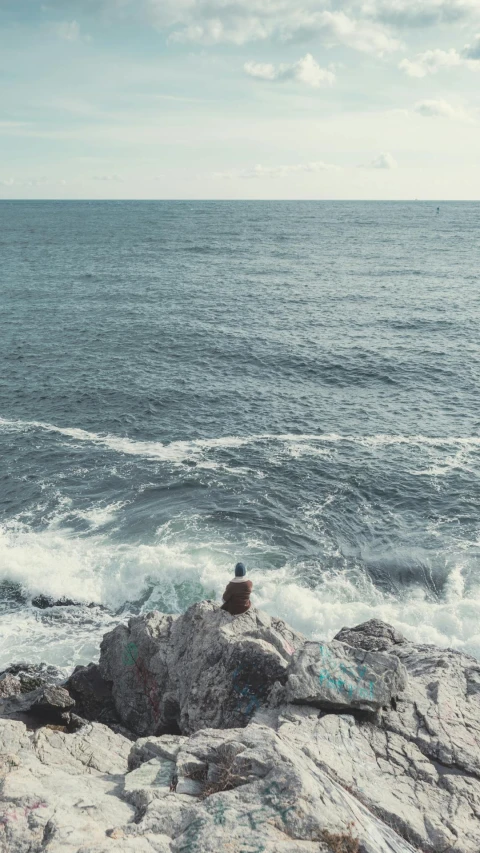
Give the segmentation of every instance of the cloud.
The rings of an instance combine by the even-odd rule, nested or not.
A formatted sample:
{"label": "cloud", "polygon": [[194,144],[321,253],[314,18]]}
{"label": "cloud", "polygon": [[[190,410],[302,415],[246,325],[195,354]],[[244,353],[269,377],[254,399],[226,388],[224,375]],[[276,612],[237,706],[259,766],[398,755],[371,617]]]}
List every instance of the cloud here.
{"label": "cloud", "polygon": [[465,121],[470,123],[474,121],[474,116],[462,107],[456,107],[444,100],[440,99],[438,100],[425,100],[418,102],[414,105],[414,111],[425,117],[437,117],[460,121]]}
{"label": "cloud", "polygon": [[480,33],[475,36],[474,41],[472,45],[465,45],[463,51],[463,55],[466,59],[475,60],[480,60]]}
{"label": "cloud", "polygon": [[471,45],[466,45],[460,53],[454,47],[448,50],[436,49],[431,49],[418,54],[413,60],[403,59],[399,64],[399,68],[411,77],[422,78],[429,74],[437,73],[442,70],[448,70],[454,68],[464,67],[473,71],[480,71],[480,59],[472,58],[477,49],[477,44]]}
{"label": "cloud", "polygon": [[466,20],[479,14],[478,0],[367,0],[362,5],[363,14],[389,25],[400,27],[423,27],[432,26],[443,23],[451,23]]}
{"label": "cloud", "polygon": [[398,50],[401,46],[401,42],[392,36],[385,28],[374,22],[361,20],[350,17],[342,11],[324,11],[317,17],[318,30],[325,38],[333,43],[339,43],[361,52],[369,53],[381,56]]}
{"label": "cloud", "polygon": [[[69,8],[96,15],[100,13],[108,20],[118,17],[142,18],[161,31],[167,33],[170,41],[199,43],[209,45],[225,43],[240,45],[274,38],[284,41],[304,41],[319,37],[329,45],[344,45],[358,51],[379,55],[390,53],[399,48],[400,44],[390,31],[387,12],[389,4],[419,5],[422,0],[49,0],[49,8]],[[443,0],[444,3],[473,3],[477,0]],[[425,0],[426,3],[435,3],[441,0]]]}
{"label": "cloud", "polygon": [[208,44],[225,43],[243,44],[275,37],[285,41],[300,39],[304,40],[319,36],[330,45],[341,44],[359,51],[381,55],[397,50],[400,44],[383,24],[370,20],[363,20],[347,14],[342,10],[331,10],[329,0],[243,0],[239,2],[227,2],[223,0],[147,0],[150,16],[159,29],[170,29],[170,40]]}
{"label": "cloud", "polygon": [[0,186],[6,187],[10,187],[14,186],[15,182],[14,178],[10,178],[6,179],[0,180]]}
{"label": "cloud", "polygon": [[366,168],[380,169],[385,170],[395,170],[398,166],[397,162],[391,154],[387,152],[383,152],[379,155],[366,166]]}
{"label": "cloud", "polygon": [[245,73],[254,78],[267,81],[275,81],[280,82],[293,81],[317,88],[323,85],[331,85],[335,80],[335,74],[330,70],[322,68],[315,60],[311,54],[307,53],[304,57],[292,64],[282,64],[278,66],[267,63],[246,62],[244,66]]}
{"label": "cloud", "polygon": [[233,179],[237,178],[246,179],[261,179],[284,178],[295,174],[304,173],[319,173],[325,171],[331,171],[336,172],[341,171],[340,167],[320,161],[301,164],[282,165],[270,167],[258,164],[251,169],[237,170],[233,170],[221,173],[215,173],[215,177],[223,179]]}
{"label": "cloud", "polygon": [[75,19],[71,22],[67,21],[57,22],[52,25],[53,32],[61,39],[67,41],[77,41],[80,37],[80,26]]}

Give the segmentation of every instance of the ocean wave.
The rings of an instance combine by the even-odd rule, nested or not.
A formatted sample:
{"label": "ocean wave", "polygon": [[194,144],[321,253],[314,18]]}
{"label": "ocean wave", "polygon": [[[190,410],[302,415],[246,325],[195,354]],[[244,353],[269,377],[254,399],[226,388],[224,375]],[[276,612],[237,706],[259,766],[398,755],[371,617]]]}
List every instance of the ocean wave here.
{"label": "ocean wave", "polygon": [[[84,537],[53,525],[40,531],[19,523],[0,526],[0,582],[17,584],[28,601],[3,615],[0,624],[0,666],[10,661],[13,649],[24,658],[58,663],[67,647],[66,660],[83,664],[97,655],[99,639],[116,612],[123,614],[154,609],[175,613],[182,612],[195,601],[207,598],[219,600],[239,552],[250,567],[254,586],[254,603],[271,614],[278,615],[313,639],[331,639],[340,628],[374,618],[392,623],[412,640],[461,649],[480,658],[480,587],[465,584],[465,569],[459,561],[452,564],[441,595],[435,596],[419,585],[411,585],[394,594],[378,588],[364,570],[338,570],[319,565],[314,587],[304,566],[288,564],[278,569],[255,568],[268,546],[260,541],[240,543],[208,535],[191,519],[183,531],[169,524],[158,530],[156,541],[151,544],[119,544],[100,532]],[[66,614],[54,619],[29,607],[27,602],[40,592],[55,599],[64,596],[86,604],[93,602],[108,607],[108,613],[88,611],[92,625],[90,641],[86,627]],[[15,641],[15,631],[21,631],[21,645]]]}
{"label": "ocean wave", "polygon": [[0,429],[22,432],[30,430],[38,430],[57,434],[73,440],[104,447],[117,453],[181,464],[185,459],[190,459],[209,451],[240,448],[251,445],[261,445],[267,443],[277,443],[296,448],[298,454],[304,445],[307,453],[312,451],[312,446],[337,444],[356,445],[368,448],[378,448],[402,445],[417,447],[445,448],[454,447],[467,451],[480,448],[480,436],[440,436],[380,434],[372,435],[343,435],[336,433],[302,434],[290,433],[283,434],[261,433],[248,436],[225,436],[214,438],[202,438],[165,443],[154,440],[138,440],[110,434],[104,435],[74,427],[62,427],[38,421],[11,420],[0,417]]}

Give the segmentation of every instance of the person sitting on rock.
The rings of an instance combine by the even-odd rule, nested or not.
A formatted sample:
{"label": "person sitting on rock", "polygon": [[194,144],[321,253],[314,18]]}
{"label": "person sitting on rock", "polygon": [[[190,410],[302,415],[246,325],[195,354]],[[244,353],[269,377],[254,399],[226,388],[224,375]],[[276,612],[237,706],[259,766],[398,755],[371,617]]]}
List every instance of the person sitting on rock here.
{"label": "person sitting on rock", "polygon": [[243,563],[237,563],[235,567],[235,576],[228,584],[223,595],[223,602],[222,609],[227,611],[232,615],[238,615],[247,611],[251,605],[250,596],[253,586],[252,582],[246,578],[246,570]]}

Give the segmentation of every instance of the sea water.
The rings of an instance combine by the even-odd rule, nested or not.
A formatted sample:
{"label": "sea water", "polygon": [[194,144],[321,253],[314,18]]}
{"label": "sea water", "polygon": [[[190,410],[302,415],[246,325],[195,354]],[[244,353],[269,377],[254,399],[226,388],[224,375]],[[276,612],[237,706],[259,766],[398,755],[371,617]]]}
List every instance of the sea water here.
{"label": "sea water", "polygon": [[[459,648],[480,657],[480,377],[479,204],[420,202],[182,202],[0,202],[0,665],[15,660],[44,661],[67,667],[96,658],[101,635],[120,619],[154,608],[178,614],[203,597],[219,599],[237,560],[245,562],[254,585],[254,604],[283,618],[309,637],[328,640],[341,628],[375,617],[391,622],[413,640]],[[39,594],[103,607],[32,607],[32,599]]]}

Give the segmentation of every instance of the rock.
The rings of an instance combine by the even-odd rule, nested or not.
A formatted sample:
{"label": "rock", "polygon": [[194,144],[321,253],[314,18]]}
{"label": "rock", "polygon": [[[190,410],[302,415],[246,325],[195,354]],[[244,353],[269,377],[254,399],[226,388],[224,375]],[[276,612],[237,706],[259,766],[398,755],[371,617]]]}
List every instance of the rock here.
{"label": "rock", "polygon": [[[44,719],[55,722],[55,720],[61,721],[65,720],[65,713],[73,707],[75,703],[69,694],[67,690],[61,687],[52,685],[42,689],[30,708],[30,713],[40,719]],[[25,698],[32,694],[26,694]]]}
{"label": "rock", "polygon": [[116,711],[112,693],[112,685],[102,677],[99,667],[92,663],[87,666],[77,666],[65,685],[69,693],[75,701],[76,710],[80,716],[90,721],[95,721],[110,725],[119,723],[120,719]]}
{"label": "rock", "polygon": [[43,594],[40,594],[32,599],[31,606],[41,609],[46,609],[51,607],[68,606],[79,606],[80,603],[70,599],[63,597],[57,600]]}
{"label": "rock", "polygon": [[[190,780],[189,793],[182,793],[180,781],[175,792],[144,791],[147,803],[140,820],[127,829],[129,836],[168,835],[171,850],[193,853],[219,853],[225,851],[256,851],[270,853],[331,853],[332,848],[324,839],[330,838],[337,845],[350,839],[350,847],[337,846],[339,850],[361,850],[365,853],[412,853],[413,848],[371,813],[349,793],[319,769],[303,751],[280,737],[272,728],[251,722],[246,728],[219,731],[203,730],[182,743],[176,761],[178,779]],[[154,760],[149,762],[144,778],[146,782],[155,769]]]}
{"label": "rock", "polygon": [[162,758],[171,762],[175,762],[180,748],[187,738],[182,736],[175,736],[165,735],[161,737],[153,737],[141,738],[136,741],[130,752],[128,762],[129,770],[133,770],[137,768],[142,764],[149,761],[154,758]]}
{"label": "rock", "polygon": [[[129,742],[100,724],[89,724],[80,732],[70,735],[45,729],[30,734],[22,723],[0,720],[0,744],[14,750],[17,761],[9,765],[1,781],[0,842],[9,853],[46,850],[50,853],[181,853],[255,853],[332,853],[325,839],[351,839],[352,845],[358,837],[363,853],[413,853],[413,848],[321,770],[296,744],[292,745],[267,726],[250,723],[246,728],[219,731],[205,730],[181,740],[175,760],[153,758],[127,773]],[[177,777],[176,792],[168,780]]]}
{"label": "rock", "polygon": [[334,641],[328,644],[308,642],[295,654],[287,670],[287,679],[285,689],[276,695],[276,703],[280,699],[286,703],[307,704],[326,710],[347,710],[351,709],[374,712],[384,706],[390,706],[391,701],[407,686],[406,672],[397,657],[381,652],[370,652]]}
{"label": "rock", "polygon": [[57,607],[73,607],[104,610],[106,609],[103,605],[93,602],[86,604],[69,598],[63,597],[56,599],[50,596],[40,594],[32,599],[31,603],[33,607],[40,609],[47,609]]}
{"label": "rock", "polygon": [[50,685],[24,694],[19,694],[0,701],[0,716],[15,718],[30,716],[43,723],[69,723],[69,712],[75,704],[68,691],[61,687],[54,685]]}
{"label": "rock", "polygon": [[176,617],[155,612],[130,619],[128,626],[121,625],[105,636],[101,646],[100,671],[104,679],[111,683],[116,710],[125,726],[140,735],[153,734],[187,734],[204,727],[223,728],[245,725],[257,709],[267,702],[271,688],[277,680],[282,681],[293,652],[303,644],[303,638],[281,621],[253,608],[240,616],[232,617],[213,602],[202,602],[194,605],[182,616]]}
{"label": "rock", "polygon": [[20,685],[20,692],[25,693],[30,692],[43,686],[48,686],[52,684],[61,684],[65,679],[64,673],[56,667],[42,663],[40,664],[30,664],[22,662],[9,666],[5,671],[0,674],[0,679],[6,675],[10,675],[17,679]]}
{"label": "rock", "polygon": [[134,808],[119,796],[119,783],[127,769],[127,757],[131,743],[100,724],[88,725],[74,735],[43,728],[34,733],[28,731],[23,723],[0,719],[0,752],[14,751],[17,761],[14,766],[10,765],[0,777],[0,851],[7,853],[36,853],[47,848],[49,853],[77,853],[81,850],[99,853],[110,850],[114,853],[126,851],[150,851],[155,850],[141,838],[135,846],[108,839],[106,832],[113,827],[128,825],[135,813]]}
{"label": "rock", "polygon": [[[190,734],[149,735],[133,743],[99,723],[87,723],[73,734],[47,727],[28,732],[23,723],[0,717],[0,853],[149,853],[447,853],[478,853],[480,846],[480,664],[473,659],[454,651],[396,641],[394,630],[375,622],[347,633],[355,637],[355,645],[337,641],[322,645],[330,654],[321,686],[319,677],[326,658],[316,643],[301,644],[297,634],[286,641],[288,628],[256,611],[247,619],[225,615],[205,603],[177,619],[154,613],[134,620],[106,637],[104,665],[113,667],[113,691],[131,690],[127,701],[139,703],[138,719],[147,719],[142,680],[123,681],[115,668],[123,642],[127,670],[138,659],[132,642],[148,661],[147,672],[163,672],[165,691],[157,694],[162,715],[165,702],[178,703],[178,719],[192,726]],[[251,715],[241,716],[241,726],[224,728],[233,717],[228,707],[232,660],[258,660],[266,673],[276,652],[283,663],[281,677],[271,693],[277,703],[262,700]],[[344,684],[356,674],[362,682],[372,674],[380,680],[374,714],[358,713],[360,704],[371,700],[337,683],[337,669],[342,663],[349,671],[340,670]],[[306,698],[318,702],[317,685],[350,696],[350,706],[329,695],[324,708],[303,704]],[[218,721],[218,729],[198,726],[200,716]],[[362,647],[374,639],[386,646],[381,650]],[[31,701],[31,697],[18,694],[5,702]],[[87,667],[87,684],[95,683],[96,673]],[[399,694],[394,708],[382,699]],[[292,660],[282,643],[288,642],[294,653]],[[218,680],[218,693],[213,694],[213,673]],[[227,709],[211,710],[215,700]],[[205,674],[199,672],[203,654]]]}
{"label": "rock", "polygon": [[391,626],[377,619],[373,619],[353,628],[344,628],[336,635],[334,639],[354,647],[364,649],[368,651],[393,651],[393,646],[404,644],[407,642],[401,633]]}
{"label": "rock", "polygon": [[18,694],[22,692],[22,687],[20,679],[8,672],[0,674],[0,699],[4,699]]}

